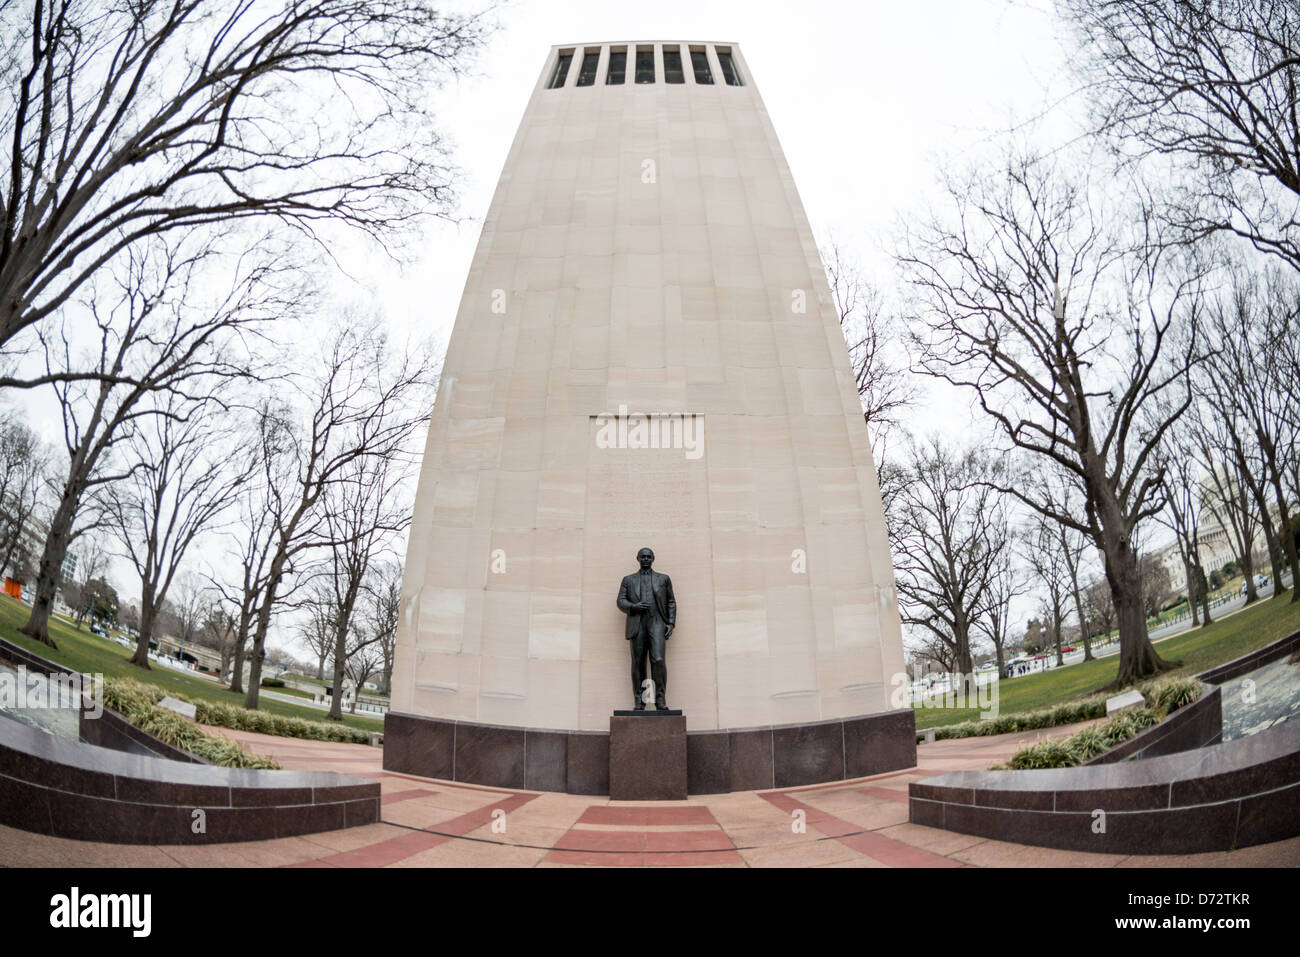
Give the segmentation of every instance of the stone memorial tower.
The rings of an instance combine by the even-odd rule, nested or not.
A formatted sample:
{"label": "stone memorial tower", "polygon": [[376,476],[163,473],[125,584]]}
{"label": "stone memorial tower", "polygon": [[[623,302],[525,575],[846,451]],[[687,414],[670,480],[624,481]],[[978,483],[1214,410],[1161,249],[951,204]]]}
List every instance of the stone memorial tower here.
{"label": "stone memorial tower", "polygon": [[407,559],[384,766],[417,774],[500,785],[598,793],[612,709],[630,706],[625,617],[615,603],[621,578],[636,570],[638,549],[649,546],[676,589],[676,628],[666,646],[672,704],[686,714],[693,790],[724,790],[806,779],[826,780],[910,765],[914,749],[910,709],[883,716],[904,663],[891,560],[873,461],[850,363],[815,242],[769,117],[738,47],[722,43],[628,42],[553,47],[528,105],[485,220],[451,338],[422,466]]}

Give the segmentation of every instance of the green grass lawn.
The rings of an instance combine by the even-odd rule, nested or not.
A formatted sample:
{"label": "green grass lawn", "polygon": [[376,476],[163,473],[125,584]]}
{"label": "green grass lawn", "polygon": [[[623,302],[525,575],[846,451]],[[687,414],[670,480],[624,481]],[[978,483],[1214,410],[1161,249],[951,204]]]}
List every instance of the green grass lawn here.
{"label": "green grass lawn", "polygon": [[[170,692],[241,707],[244,702],[244,695],[234,693],[214,682],[157,665],[147,671],[130,664],[131,650],[85,631],[78,631],[74,625],[58,616],[51,617],[49,625],[51,635],[59,647],[55,650],[19,633],[18,629],[28,620],[29,608],[8,595],[0,595],[0,636],[23,648],[78,672],[130,678],[158,686]],[[258,708],[272,714],[296,717],[318,722],[326,720],[324,711],[272,699],[262,695]],[[345,715],[344,723],[363,730],[383,730],[383,721],[379,718]]]}
{"label": "green grass lawn", "polygon": [[315,684],[323,687],[333,683],[324,679],[292,672],[289,672],[281,677],[305,683]]}
{"label": "green grass lawn", "polygon": [[[1233,659],[1300,629],[1300,604],[1291,604],[1288,591],[1280,600],[1265,599],[1224,619],[1155,644],[1156,651],[1165,661],[1180,660],[1182,665],[1164,675],[1183,674],[1192,675]],[[1112,656],[1000,682],[998,708],[1002,714],[1040,709],[1062,702],[1107,691],[1116,678],[1119,658]],[[916,719],[917,728],[937,727],[978,718],[977,708],[954,709],[917,707]]]}

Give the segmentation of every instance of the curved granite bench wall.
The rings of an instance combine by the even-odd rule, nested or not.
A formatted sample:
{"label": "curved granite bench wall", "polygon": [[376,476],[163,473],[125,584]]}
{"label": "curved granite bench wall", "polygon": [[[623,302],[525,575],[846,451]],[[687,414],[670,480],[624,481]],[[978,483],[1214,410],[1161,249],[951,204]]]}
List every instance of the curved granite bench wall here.
{"label": "curved granite bench wall", "polygon": [[[84,703],[79,719],[79,732],[81,740],[98,746],[131,753],[166,758],[179,761],[205,764],[209,762],[180,748],[173,746],[134,726],[124,716],[104,707],[98,717],[91,717]],[[0,658],[25,667],[30,671],[48,675],[71,674],[69,670],[8,641],[0,638]]]}
{"label": "curved granite bench wall", "polygon": [[1222,735],[1222,708],[1219,687],[1202,682],[1202,695],[1197,701],[1175,711],[1158,724],[1145,730],[1087,762],[1084,766],[1115,763],[1130,758],[1142,759],[1191,750],[1220,742]]}
{"label": "curved granite bench wall", "polygon": [[909,785],[910,822],[989,838],[1063,849],[1115,853],[1188,853],[1224,850],[1281,840],[1300,833],[1300,722],[1286,722],[1253,736],[1176,754],[1099,766],[1023,771],[955,772]]}
{"label": "curved granite bench wall", "polygon": [[[861,777],[916,766],[915,716],[910,708],[876,714],[804,724],[741,729],[687,732],[688,792],[698,794],[798,786]],[[427,717],[389,711],[385,719],[383,767],[389,771],[490,786],[596,795],[609,794],[609,732],[562,731],[499,726]]]}
{"label": "curved granite bench wall", "polygon": [[125,717],[104,706],[96,718],[84,705],[79,718],[80,739],[89,744],[129,753],[197,764],[211,764],[205,759],[163,741],[131,724]]}
{"label": "curved granite bench wall", "polygon": [[[1203,746],[1193,744],[1199,737],[1221,735],[1221,690],[1217,686],[1192,705],[1178,711],[1157,726],[1086,765],[1075,768],[1016,771],[956,772],[912,783],[909,787],[909,821],[982,837],[1056,848],[1115,853],[1186,853],[1225,850],[1300,836],[1300,721],[1290,721],[1245,738]],[[1204,682],[1218,684],[1291,653],[1300,645],[1298,632],[1198,676]]]}
{"label": "curved granite bench wall", "polygon": [[[50,735],[12,720],[0,719],[0,824],[66,838],[129,844],[193,844],[255,840],[297,835],[373,823],[379,819],[380,784],[332,772],[265,771],[228,768],[124,753]],[[195,834],[195,821],[202,817],[205,830]]]}
{"label": "curved granite bench wall", "polygon": [[1300,629],[1292,634],[1270,644],[1217,667],[1207,670],[1197,676],[1203,681],[1218,685],[1247,673],[1300,649]]}

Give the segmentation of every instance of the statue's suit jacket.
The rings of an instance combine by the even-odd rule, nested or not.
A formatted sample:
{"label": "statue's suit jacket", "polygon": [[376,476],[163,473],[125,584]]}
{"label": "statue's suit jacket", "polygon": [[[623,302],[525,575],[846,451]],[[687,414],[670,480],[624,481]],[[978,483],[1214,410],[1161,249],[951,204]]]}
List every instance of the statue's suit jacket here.
{"label": "statue's suit jacket", "polygon": [[[652,570],[650,574],[652,595],[652,610],[658,613],[653,617],[650,624],[652,628],[658,627],[675,626],[676,604],[669,576]],[[619,609],[627,614],[625,638],[629,640],[636,636],[639,628],[638,614],[633,607],[642,600],[640,588],[641,573],[638,571],[624,577],[621,584],[617,602]]]}

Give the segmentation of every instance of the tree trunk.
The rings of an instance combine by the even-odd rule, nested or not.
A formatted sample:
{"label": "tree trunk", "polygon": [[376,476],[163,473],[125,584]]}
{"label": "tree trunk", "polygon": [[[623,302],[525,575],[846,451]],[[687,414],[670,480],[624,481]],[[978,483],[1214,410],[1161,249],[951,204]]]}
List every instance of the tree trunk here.
{"label": "tree trunk", "polygon": [[[1292,603],[1300,602],[1300,557],[1298,557],[1285,497],[1279,477],[1275,472],[1273,480],[1273,485],[1279,512],[1279,539],[1292,575],[1291,598]],[[1282,570],[1275,566],[1274,579],[1274,596],[1280,596],[1282,588]]]}
{"label": "tree trunk", "polygon": [[1187,598],[1193,627],[1198,627],[1200,623],[1198,608],[1199,600],[1198,587],[1190,561],[1184,559],[1185,579],[1187,586]]}
{"label": "tree trunk", "polygon": [[267,582],[257,614],[257,620],[250,660],[249,685],[246,694],[245,707],[250,710],[257,710],[263,659],[266,639],[268,635],[270,619],[277,597],[279,584],[282,579],[288,558],[282,548],[273,559],[267,578]]}
{"label": "tree trunk", "polygon": [[58,645],[49,637],[48,624],[61,576],[62,565],[71,539],[71,531],[76,512],[78,496],[66,488],[52,517],[39,566],[35,594],[29,618],[20,632],[56,650]]}
{"label": "tree trunk", "polygon": [[146,585],[142,587],[139,636],[136,649],[129,663],[147,670],[152,670],[148,660],[148,648],[152,633],[156,612],[152,589]]}
{"label": "tree trunk", "polygon": [[1084,662],[1094,660],[1091,647],[1091,638],[1084,613],[1081,594],[1078,588],[1076,575],[1074,579],[1074,586],[1072,592],[1075,610],[1079,622],[1080,634],[1083,642],[1085,653]]}
{"label": "tree trunk", "polygon": [[257,710],[260,690],[260,685],[265,642],[269,628],[270,611],[274,601],[277,588],[272,584],[267,590],[257,616],[257,625],[249,655],[249,678],[244,707],[250,710]]}
{"label": "tree trunk", "polygon": [[1202,627],[1208,627],[1212,622],[1210,606],[1208,577],[1200,563],[1198,551],[1197,561],[1194,566],[1198,599],[1202,607]]}
{"label": "tree trunk", "polygon": [[1258,600],[1258,592],[1254,582],[1254,570],[1250,544],[1248,542],[1245,550],[1239,557],[1238,563],[1242,571],[1246,586],[1246,600],[1244,604],[1248,605]]}
{"label": "tree trunk", "polygon": [[331,706],[327,716],[329,720],[342,721],[342,710],[343,684],[346,661],[346,649],[343,644],[346,639],[346,631],[343,638],[337,642],[334,658],[333,677],[333,685],[334,693],[331,698]]}
{"label": "tree trunk", "polygon": [[1121,688],[1173,666],[1159,657],[1148,637],[1140,571],[1137,554],[1124,543],[1106,556],[1107,576],[1111,587],[1118,628],[1119,646],[1119,662],[1116,685]]}
{"label": "tree trunk", "polygon": [[236,640],[233,655],[233,664],[230,691],[237,693],[244,693],[242,680],[248,642],[253,619],[252,611],[247,594],[245,594],[240,609],[240,615]]}
{"label": "tree trunk", "polygon": [[1063,659],[1061,633],[1063,617],[1058,611],[1054,613],[1054,623],[1053,627],[1056,656],[1056,667],[1063,667]]}
{"label": "tree trunk", "polygon": [[[1261,498],[1257,498],[1257,502],[1262,518],[1262,530],[1264,534],[1269,555],[1274,585],[1273,599],[1280,599],[1283,594],[1280,580],[1283,567],[1284,557],[1270,518],[1266,501]],[[1253,575],[1249,587],[1253,587]]]}

